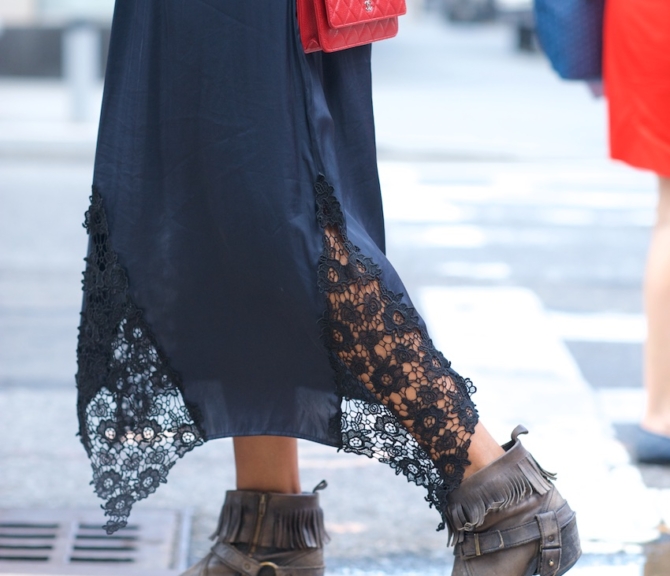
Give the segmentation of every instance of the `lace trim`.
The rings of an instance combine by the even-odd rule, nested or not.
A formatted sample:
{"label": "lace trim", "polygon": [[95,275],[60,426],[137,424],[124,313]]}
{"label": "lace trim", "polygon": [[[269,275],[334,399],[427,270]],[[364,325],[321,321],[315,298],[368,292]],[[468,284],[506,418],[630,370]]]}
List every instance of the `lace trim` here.
{"label": "lace trim", "polygon": [[127,277],[110,245],[108,226],[100,193],[94,188],[84,225],[89,235],[90,247],[83,279],[84,302],[79,331],[77,385],[79,394],[78,411],[81,438],[91,460],[93,471],[92,484],[97,495],[106,501],[103,508],[109,519],[105,527],[108,534],[126,526],[132,505],[155,491],[161,483],[165,483],[170,469],[180,457],[204,442],[204,435],[198,425],[199,417],[197,410],[186,405],[181,393],[181,378],[170,367],[141,313],[129,296]]}
{"label": "lace trim", "polygon": [[319,288],[326,295],[326,311],[321,321],[322,332],[336,375],[338,393],[341,398],[341,414],[330,424],[334,432],[341,431],[342,447],[345,451],[368,456],[390,465],[398,474],[403,473],[410,481],[428,489],[427,501],[441,513],[443,520],[437,529],[443,529],[446,523],[447,497],[462,481],[471,436],[479,419],[470,395],[476,390],[471,381],[457,374],[446,359],[435,348],[420,322],[416,310],[403,302],[403,295],[392,292],[382,283],[380,267],[348,240],[344,216],[333,189],[320,175],[315,185],[318,222],[324,231],[324,248],[318,267]]}

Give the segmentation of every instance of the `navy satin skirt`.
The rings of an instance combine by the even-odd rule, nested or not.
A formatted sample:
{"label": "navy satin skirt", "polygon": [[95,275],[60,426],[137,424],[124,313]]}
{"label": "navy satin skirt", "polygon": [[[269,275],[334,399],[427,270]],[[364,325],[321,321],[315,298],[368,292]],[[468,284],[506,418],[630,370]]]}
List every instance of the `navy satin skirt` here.
{"label": "navy satin skirt", "polygon": [[[389,428],[390,413],[362,391],[355,410],[342,409],[346,401],[321,331],[326,305],[316,274],[324,248],[324,231],[317,218],[315,184],[323,174],[340,212],[350,242],[377,266],[384,282],[404,311],[410,305],[399,278],[384,256],[384,226],[377,168],[371,94],[370,45],[330,54],[302,52],[293,0],[136,0],[116,4],[96,158],[92,202],[85,221],[90,236],[78,354],[80,435],[93,463],[95,490],[105,501],[110,531],[123,525],[133,503],[155,491],[179,457],[206,440],[229,436],[270,434],[304,438],[393,461],[418,483],[428,484],[430,462],[406,431],[396,431],[388,449],[371,450],[373,436]],[[371,407],[345,435],[342,423],[363,406]],[[408,450],[419,450],[417,458],[407,459]],[[402,435],[402,451],[391,446]]]}

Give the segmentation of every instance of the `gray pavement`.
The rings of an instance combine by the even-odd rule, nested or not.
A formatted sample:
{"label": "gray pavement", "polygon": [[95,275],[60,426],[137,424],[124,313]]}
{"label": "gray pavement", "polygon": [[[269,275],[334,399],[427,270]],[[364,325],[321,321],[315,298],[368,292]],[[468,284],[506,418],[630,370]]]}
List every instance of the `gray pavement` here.
{"label": "gray pavement", "polygon": [[[625,447],[643,400],[638,360],[644,326],[641,304],[641,274],[654,207],[654,179],[606,160],[605,103],[593,99],[582,85],[559,82],[539,55],[515,55],[509,30],[496,26],[453,28],[414,15],[397,39],[374,46],[375,103],[381,174],[388,225],[389,252],[443,352],[480,387],[476,398],[486,423],[503,442],[512,425],[522,420],[532,431],[528,441],[545,467],[561,471],[560,484],[580,514],[586,556],[572,574],[662,576],[670,562],[667,544],[658,543],[670,522],[670,471],[659,467],[638,468],[630,463]],[[0,507],[98,506],[89,486],[90,468],[75,434],[74,354],[80,297],[79,287],[86,237],[81,223],[88,204],[95,123],[75,125],[67,120],[67,92],[59,83],[0,81],[0,437],[9,440],[0,444]],[[380,464],[302,441],[301,466],[305,490],[327,477],[330,487],[322,494],[331,536],[328,557],[332,574],[447,574],[450,558],[443,533],[434,532],[439,516],[424,503],[422,492]],[[234,475],[230,440],[214,441],[190,454],[172,471],[169,483],[139,507],[193,508],[195,515],[191,554],[196,558],[205,552],[224,490],[232,486]],[[604,506],[608,496],[618,503],[614,510]]]}

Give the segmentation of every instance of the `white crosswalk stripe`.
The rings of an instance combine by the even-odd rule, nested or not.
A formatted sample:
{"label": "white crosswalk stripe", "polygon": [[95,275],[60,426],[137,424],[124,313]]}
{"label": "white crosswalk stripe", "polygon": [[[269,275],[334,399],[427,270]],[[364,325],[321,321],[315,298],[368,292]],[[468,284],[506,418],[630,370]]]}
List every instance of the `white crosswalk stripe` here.
{"label": "white crosswalk stripe", "polygon": [[646,336],[646,321],[644,315],[640,314],[607,313],[581,314],[574,314],[555,311],[549,314],[550,321],[557,334],[564,340],[604,342],[614,342],[643,343]]}

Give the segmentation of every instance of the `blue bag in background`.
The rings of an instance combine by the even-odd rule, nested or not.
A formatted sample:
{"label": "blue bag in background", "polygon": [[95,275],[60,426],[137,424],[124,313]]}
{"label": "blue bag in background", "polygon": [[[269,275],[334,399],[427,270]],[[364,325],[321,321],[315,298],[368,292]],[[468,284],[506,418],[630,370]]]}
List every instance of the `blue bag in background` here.
{"label": "blue bag in background", "polygon": [[597,80],[602,78],[603,29],[605,0],[535,0],[535,10],[536,30],[539,42],[556,72],[564,79],[579,80]]}

